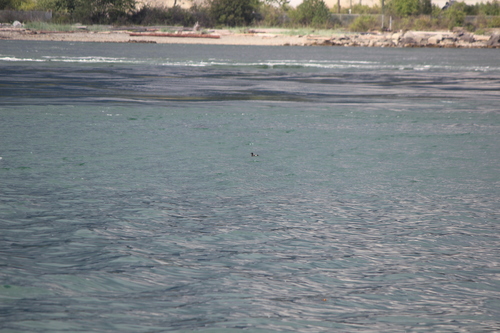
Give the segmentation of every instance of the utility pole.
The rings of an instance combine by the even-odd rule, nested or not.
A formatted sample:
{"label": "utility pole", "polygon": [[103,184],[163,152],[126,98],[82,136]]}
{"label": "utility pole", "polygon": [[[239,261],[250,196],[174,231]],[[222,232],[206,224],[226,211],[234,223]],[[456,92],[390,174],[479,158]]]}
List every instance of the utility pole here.
{"label": "utility pole", "polygon": [[381,0],[381,4],[382,18],[382,22],[381,27],[382,31],[384,30],[385,12],[385,1],[383,0]]}

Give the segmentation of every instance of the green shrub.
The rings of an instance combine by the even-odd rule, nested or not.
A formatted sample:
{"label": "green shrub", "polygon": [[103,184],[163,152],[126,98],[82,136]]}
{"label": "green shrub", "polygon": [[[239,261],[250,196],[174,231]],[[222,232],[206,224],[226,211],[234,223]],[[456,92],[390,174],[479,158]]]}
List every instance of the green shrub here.
{"label": "green shrub", "polygon": [[460,3],[456,3],[451,6],[445,10],[443,12],[444,21],[445,21],[448,29],[451,30],[455,27],[461,27],[464,25],[466,13],[464,8],[468,5],[462,2]]}
{"label": "green shrub", "polygon": [[66,32],[75,30],[73,26],[72,25],[64,24],[58,24],[43,22],[27,22],[26,24],[25,22],[25,27],[32,30],[43,31],[61,31]]}
{"label": "green shrub", "polygon": [[166,8],[152,7],[146,5],[132,15],[131,20],[134,24],[148,25],[165,24],[166,18]]}
{"label": "green shrub", "polygon": [[273,26],[277,27],[279,26],[283,26],[287,23],[288,19],[285,12],[284,7],[278,7],[271,5],[266,4],[260,7],[258,24],[261,25],[270,27]]}
{"label": "green shrub", "polygon": [[433,18],[438,17],[441,15],[442,11],[441,7],[440,7],[436,5],[432,5],[432,9],[431,14],[430,14]]}
{"label": "green shrub", "polygon": [[259,6],[259,0],[211,0],[209,4],[209,11],[214,21],[217,24],[228,26],[248,26],[254,19],[254,14],[257,10]]}
{"label": "green shrub", "polygon": [[349,29],[350,31],[357,32],[367,32],[365,31],[380,29],[381,25],[381,23],[375,16],[363,15],[358,17],[350,24]]}
{"label": "green shrub", "polygon": [[402,16],[402,17],[421,14],[428,15],[432,14],[433,10],[433,6],[430,0],[390,0],[387,4],[387,8],[389,13],[397,16]]}
{"label": "green shrub", "polygon": [[304,0],[295,10],[291,10],[289,14],[292,22],[298,25],[307,26],[319,27],[324,26],[328,23],[330,16],[330,12],[327,7],[323,0]]}
{"label": "green shrub", "polygon": [[72,18],[70,14],[71,13],[63,12],[53,12],[52,19],[51,21],[56,24],[69,24],[73,22]]}
{"label": "green shrub", "polygon": [[39,10],[51,10],[55,12],[67,12],[68,10],[68,5],[66,1],[56,0],[37,0],[36,5],[36,9]]}
{"label": "green shrub", "polygon": [[412,30],[416,30],[419,31],[424,30],[428,30],[430,25],[430,18],[422,17],[418,17],[420,18],[416,18],[413,22],[413,25]]}
{"label": "green shrub", "polygon": [[[357,5],[353,5],[351,10],[351,14],[381,14],[382,12],[381,7],[375,5],[371,7],[366,5],[356,4]],[[348,7],[344,10],[348,13]]]}
{"label": "green shrub", "polygon": [[210,8],[206,6],[203,6],[195,5],[191,7],[190,11],[193,17],[194,21],[199,23],[201,27],[212,27],[216,24],[213,18],[210,13]]}
{"label": "green shrub", "polygon": [[500,16],[496,16],[494,17],[488,18],[487,22],[487,26],[490,28],[496,28],[500,27]]}
{"label": "green shrub", "polygon": [[126,23],[130,14],[135,10],[136,4],[136,0],[66,0],[68,8],[71,13],[74,20],[84,23],[89,24]]}
{"label": "green shrub", "polygon": [[167,8],[145,6],[134,13],[130,19],[132,23],[142,25],[170,25],[193,26],[197,20],[194,11],[184,9],[178,6]]}
{"label": "green shrub", "polygon": [[495,0],[492,3],[488,2],[485,4],[482,3],[477,5],[479,8],[479,13],[490,16],[500,16],[500,5],[499,1]]}
{"label": "green shrub", "polygon": [[390,0],[387,6],[388,6],[389,11],[395,15],[400,16],[406,16],[419,14],[420,10],[420,0]]}
{"label": "green shrub", "polygon": [[31,0],[0,0],[0,10],[33,10],[36,5],[35,1]]}
{"label": "green shrub", "polygon": [[428,15],[432,14],[433,9],[432,5],[431,0],[420,0],[419,7],[419,13],[424,15]]}
{"label": "green shrub", "polygon": [[419,16],[411,16],[399,18],[394,19],[392,25],[392,30],[396,31],[400,30],[407,31],[411,30],[422,31],[428,31],[448,29],[448,21],[441,17],[435,17],[428,15],[421,15]]}

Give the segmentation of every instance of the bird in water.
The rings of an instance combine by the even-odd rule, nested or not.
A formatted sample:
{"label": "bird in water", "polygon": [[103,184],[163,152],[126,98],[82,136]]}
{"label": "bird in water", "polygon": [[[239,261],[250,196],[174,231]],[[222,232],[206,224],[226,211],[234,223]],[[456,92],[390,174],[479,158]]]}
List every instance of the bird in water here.
{"label": "bird in water", "polygon": [[253,154],[255,153],[251,152],[251,156],[254,157],[260,156],[257,154]]}

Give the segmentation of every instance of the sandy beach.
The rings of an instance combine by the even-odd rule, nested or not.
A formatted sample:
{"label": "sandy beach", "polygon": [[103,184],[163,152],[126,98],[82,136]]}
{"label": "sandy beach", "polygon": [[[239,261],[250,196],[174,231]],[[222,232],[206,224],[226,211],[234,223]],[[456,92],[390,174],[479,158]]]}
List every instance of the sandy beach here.
{"label": "sandy beach", "polygon": [[142,34],[133,33],[133,31],[121,30],[97,32],[84,30],[71,32],[41,31],[35,31],[23,28],[4,27],[0,27],[0,40],[64,41],[77,42],[150,43],[185,44],[241,45],[278,46],[353,46],[376,47],[435,47],[458,48],[500,48],[500,33],[494,32],[490,35],[476,35],[462,31],[450,32],[432,32],[420,31],[372,33],[355,34],[349,33],[344,34],[334,33],[330,36],[302,35],[295,35],[283,34],[284,30],[280,29],[259,29],[251,30],[247,33],[235,33],[228,30],[213,30],[204,36],[209,38],[203,38],[199,35],[189,36],[189,33],[180,32],[178,37],[172,36],[167,37],[151,35],[156,31],[149,31]]}
{"label": "sandy beach", "polygon": [[0,31],[0,40],[21,40],[54,41],[93,42],[136,43],[155,43],[178,44],[204,44],[227,45],[267,45],[271,46],[292,45],[308,45],[315,41],[307,36],[293,36],[276,33],[272,33],[265,30],[253,33],[233,33],[228,30],[212,30],[209,35],[220,37],[218,38],[162,37],[145,35],[141,36],[131,36],[131,31],[115,31],[93,32],[87,31],[65,32],[32,31],[27,29],[19,28],[2,28]]}

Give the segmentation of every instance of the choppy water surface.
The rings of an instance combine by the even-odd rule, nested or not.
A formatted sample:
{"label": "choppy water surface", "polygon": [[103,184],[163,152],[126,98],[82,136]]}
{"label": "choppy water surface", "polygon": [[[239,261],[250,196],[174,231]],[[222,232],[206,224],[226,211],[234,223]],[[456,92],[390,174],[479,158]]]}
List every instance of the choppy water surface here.
{"label": "choppy water surface", "polygon": [[500,152],[500,67],[498,50],[389,49],[51,43],[0,41],[0,332],[236,332],[492,332],[500,330],[499,210]]}

